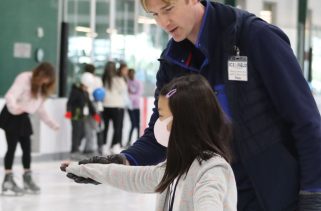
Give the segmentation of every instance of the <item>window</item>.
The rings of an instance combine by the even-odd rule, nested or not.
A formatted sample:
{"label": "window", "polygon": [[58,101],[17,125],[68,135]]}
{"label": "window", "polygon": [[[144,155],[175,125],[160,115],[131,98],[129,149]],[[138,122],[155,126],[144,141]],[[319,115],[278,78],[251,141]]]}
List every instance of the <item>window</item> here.
{"label": "window", "polygon": [[275,18],[276,10],[276,3],[272,2],[264,2],[263,4],[263,8],[260,12],[260,17],[264,20],[268,22],[268,23],[275,24],[276,16]]}

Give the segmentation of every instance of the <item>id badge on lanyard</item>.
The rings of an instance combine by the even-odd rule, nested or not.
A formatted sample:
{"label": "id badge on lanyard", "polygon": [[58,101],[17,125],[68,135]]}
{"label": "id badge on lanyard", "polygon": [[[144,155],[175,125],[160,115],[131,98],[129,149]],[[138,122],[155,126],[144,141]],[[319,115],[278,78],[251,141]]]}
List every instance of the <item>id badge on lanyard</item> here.
{"label": "id badge on lanyard", "polygon": [[248,81],[248,60],[247,56],[240,56],[240,52],[238,48],[235,45],[236,52],[236,56],[231,56],[228,61],[228,80],[237,81]]}

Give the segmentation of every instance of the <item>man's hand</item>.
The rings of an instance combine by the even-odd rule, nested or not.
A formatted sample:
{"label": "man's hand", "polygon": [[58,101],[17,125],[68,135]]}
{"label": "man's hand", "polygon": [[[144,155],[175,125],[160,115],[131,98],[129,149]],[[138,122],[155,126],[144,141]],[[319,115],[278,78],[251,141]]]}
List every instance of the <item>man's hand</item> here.
{"label": "man's hand", "polygon": [[99,124],[101,123],[101,118],[96,112],[96,114],[92,116],[95,121]]}
{"label": "man's hand", "polygon": [[67,111],[64,116],[66,119],[71,119],[72,117],[72,113],[69,111]]}
{"label": "man's hand", "polygon": [[[127,164],[127,160],[125,156],[121,154],[114,154],[116,155],[100,156],[94,156],[88,159],[86,159],[79,161],[79,165],[84,164],[92,163],[109,164],[111,163],[120,164],[126,165]],[[96,185],[100,184],[100,183],[96,181],[89,178],[85,178],[77,176],[71,173],[67,173],[67,177],[73,180],[77,183],[88,184],[92,184]],[[65,172],[66,171],[66,167],[70,164],[68,163],[62,163],[60,167],[61,170]]]}

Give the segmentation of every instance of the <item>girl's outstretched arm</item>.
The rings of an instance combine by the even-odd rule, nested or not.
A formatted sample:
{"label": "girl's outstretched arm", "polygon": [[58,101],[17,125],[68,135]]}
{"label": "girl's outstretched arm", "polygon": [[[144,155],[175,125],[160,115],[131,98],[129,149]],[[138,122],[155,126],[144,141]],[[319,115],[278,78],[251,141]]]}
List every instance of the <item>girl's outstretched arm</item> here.
{"label": "girl's outstretched arm", "polygon": [[164,168],[162,164],[155,166],[130,166],[115,164],[88,164],[80,165],[77,163],[70,163],[66,169],[66,172],[70,173],[86,178],[90,178],[98,182],[103,184],[107,184],[120,189],[131,192],[146,193],[154,193],[157,186],[164,173]]}

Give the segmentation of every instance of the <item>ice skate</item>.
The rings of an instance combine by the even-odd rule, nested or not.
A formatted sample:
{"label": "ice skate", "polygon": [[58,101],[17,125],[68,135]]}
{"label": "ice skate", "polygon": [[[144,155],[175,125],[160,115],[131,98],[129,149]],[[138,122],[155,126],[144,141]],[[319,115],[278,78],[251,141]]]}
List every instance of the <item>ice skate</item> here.
{"label": "ice skate", "polygon": [[6,173],[5,176],[4,180],[2,184],[2,195],[13,196],[22,196],[24,193],[23,189],[19,187],[16,183],[13,178],[13,174],[11,173]]}
{"label": "ice skate", "polygon": [[26,193],[37,194],[39,194],[40,193],[40,189],[35,183],[32,178],[31,173],[32,172],[25,172],[23,176],[24,189]]}

